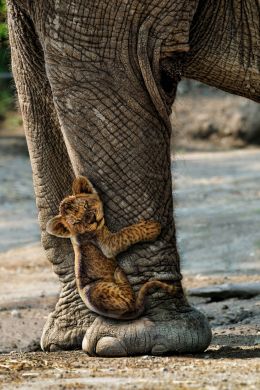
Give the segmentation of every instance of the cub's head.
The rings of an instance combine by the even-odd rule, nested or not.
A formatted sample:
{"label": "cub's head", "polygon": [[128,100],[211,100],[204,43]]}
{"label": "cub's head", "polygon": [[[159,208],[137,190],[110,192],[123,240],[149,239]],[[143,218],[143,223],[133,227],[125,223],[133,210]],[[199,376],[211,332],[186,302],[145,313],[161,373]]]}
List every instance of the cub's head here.
{"label": "cub's head", "polygon": [[75,179],[72,186],[73,195],[67,197],[60,203],[59,210],[59,214],[50,220],[47,224],[46,228],[47,232],[58,237],[71,237],[80,234],[94,232],[104,225],[104,218],[102,202],[91,183],[86,177],[80,176]]}

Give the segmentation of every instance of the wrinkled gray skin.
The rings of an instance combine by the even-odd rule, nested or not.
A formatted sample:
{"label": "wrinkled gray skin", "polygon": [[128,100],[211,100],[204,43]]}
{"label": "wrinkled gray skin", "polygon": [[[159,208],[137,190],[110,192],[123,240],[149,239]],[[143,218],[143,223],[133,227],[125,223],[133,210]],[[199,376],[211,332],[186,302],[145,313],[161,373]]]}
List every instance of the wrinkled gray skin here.
{"label": "wrinkled gray skin", "polygon": [[174,298],[155,290],[149,297],[145,316],[135,321],[123,322],[101,318],[88,311],[76,291],[73,267],[73,254],[70,241],[49,236],[45,230],[46,222],[57,213],[58,205],[62,198],[69,193],[74,175],[87,175],[100,193],[104,202],[106,218],[110,229],[117,230],[142,218],[155,218],[162,223],[162,233],[156,242],[136,245],[118,258],[136,291],[144,281],[154,278],[180,284],[181,278],[174,223],[170,163],[170,143],[171,129],[169,118],[177,84],[181,76],[196,79],[227,91],[259,101],[260,92],[259,73],[259,2],[255,0],[168,0],[58,0],[8,0],[8,6],[12,64],[30,153],[43,245],[62,286],[60,297],[54,312],[50,314],[43,332],[42,347],[47,351],[82,347],[90,355],[115,356],[203,351],[210,344],[211,334],[207,321],[203,315],[189,306],[182,294]]}

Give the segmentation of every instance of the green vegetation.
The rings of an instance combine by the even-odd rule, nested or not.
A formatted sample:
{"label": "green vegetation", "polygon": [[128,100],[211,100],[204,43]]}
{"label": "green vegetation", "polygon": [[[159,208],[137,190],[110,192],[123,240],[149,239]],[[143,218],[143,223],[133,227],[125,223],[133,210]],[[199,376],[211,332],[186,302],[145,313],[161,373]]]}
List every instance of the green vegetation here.
{"label": "green vegetation", "polygon": [[6,6],[5,1],[1,0],[0,1],[0,72],[8,72],[9,70],[9,56],[8,37],[8,31],[6,21]]}
{"label": "green vegetation", "polygon": [[5,19],[6,17],[6,6],[5,1],[1,0],[0,1],[0,41],[8,39],[7,38],[7,27]]}
{"label": "green vegetation", "polygon": [[0,120],[4,118],[7,111],[13,108],[14,103],[14,93],[12,84],[12,80],[8,77],[8,73],[10,73],[10,51],[8,41],[8,31],[6,21],[6,5],[5,0],[0,0]]}

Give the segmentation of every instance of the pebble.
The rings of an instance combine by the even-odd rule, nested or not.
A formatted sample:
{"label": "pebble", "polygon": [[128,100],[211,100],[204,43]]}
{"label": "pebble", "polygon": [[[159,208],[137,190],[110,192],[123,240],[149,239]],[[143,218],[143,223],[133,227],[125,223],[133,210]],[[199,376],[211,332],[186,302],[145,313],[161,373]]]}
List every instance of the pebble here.
{"label": "pebble", "polygon": [[21,313],[17,310],[15,309],[11,311],[11,316],[17,318],[21,318],[22,317]]}
{"label": "pebble", "polygon": [[168,372],[168,369],[165,367],[163,367],[159,370],[162,372]]}
{"label": "pebble", "polygon": [[260,338],[256,338],[254,342],[254,345],[256,345],[260,344]]}

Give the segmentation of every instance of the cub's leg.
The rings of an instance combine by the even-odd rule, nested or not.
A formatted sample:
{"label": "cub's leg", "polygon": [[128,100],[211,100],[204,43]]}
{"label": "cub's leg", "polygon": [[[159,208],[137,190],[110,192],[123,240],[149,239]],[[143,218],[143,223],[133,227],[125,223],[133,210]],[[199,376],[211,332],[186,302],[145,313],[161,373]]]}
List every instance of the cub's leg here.
{"label": "cub's leg", "polygon": [[[101,282],[96,282],[90,286],[86,286],[83,290],[81,294],[82,299],[89,309],[101,315],[112,318],[120,318],[126,313],[131,313],[135,311],[135,296],[131,287],[127,280],[127,284],[118,284],[114,282],[106,282],[99,281]],[[118,279],[123,280],[121,275],[120,275]]]}
{"label": "cub's leg", "polygon": [[122,229],[118,232],[112,233],[107,229],[104,235],[100,238],[100,242],[103,252],[106,256],[110,258],[115,256],[119,253],[124,251],[132,245],[141,241],[146,241],[155,240],[161,232],[161,226],[159,222],[151,220],[146,221],[142,219],[142,221]]}
{"label": "cub's leg", "polygon": [[126,275],[122,269],[118,266],[115,271],[114,273],[115,283],[122,286],[129,286],[132,292],[132,288]]}

